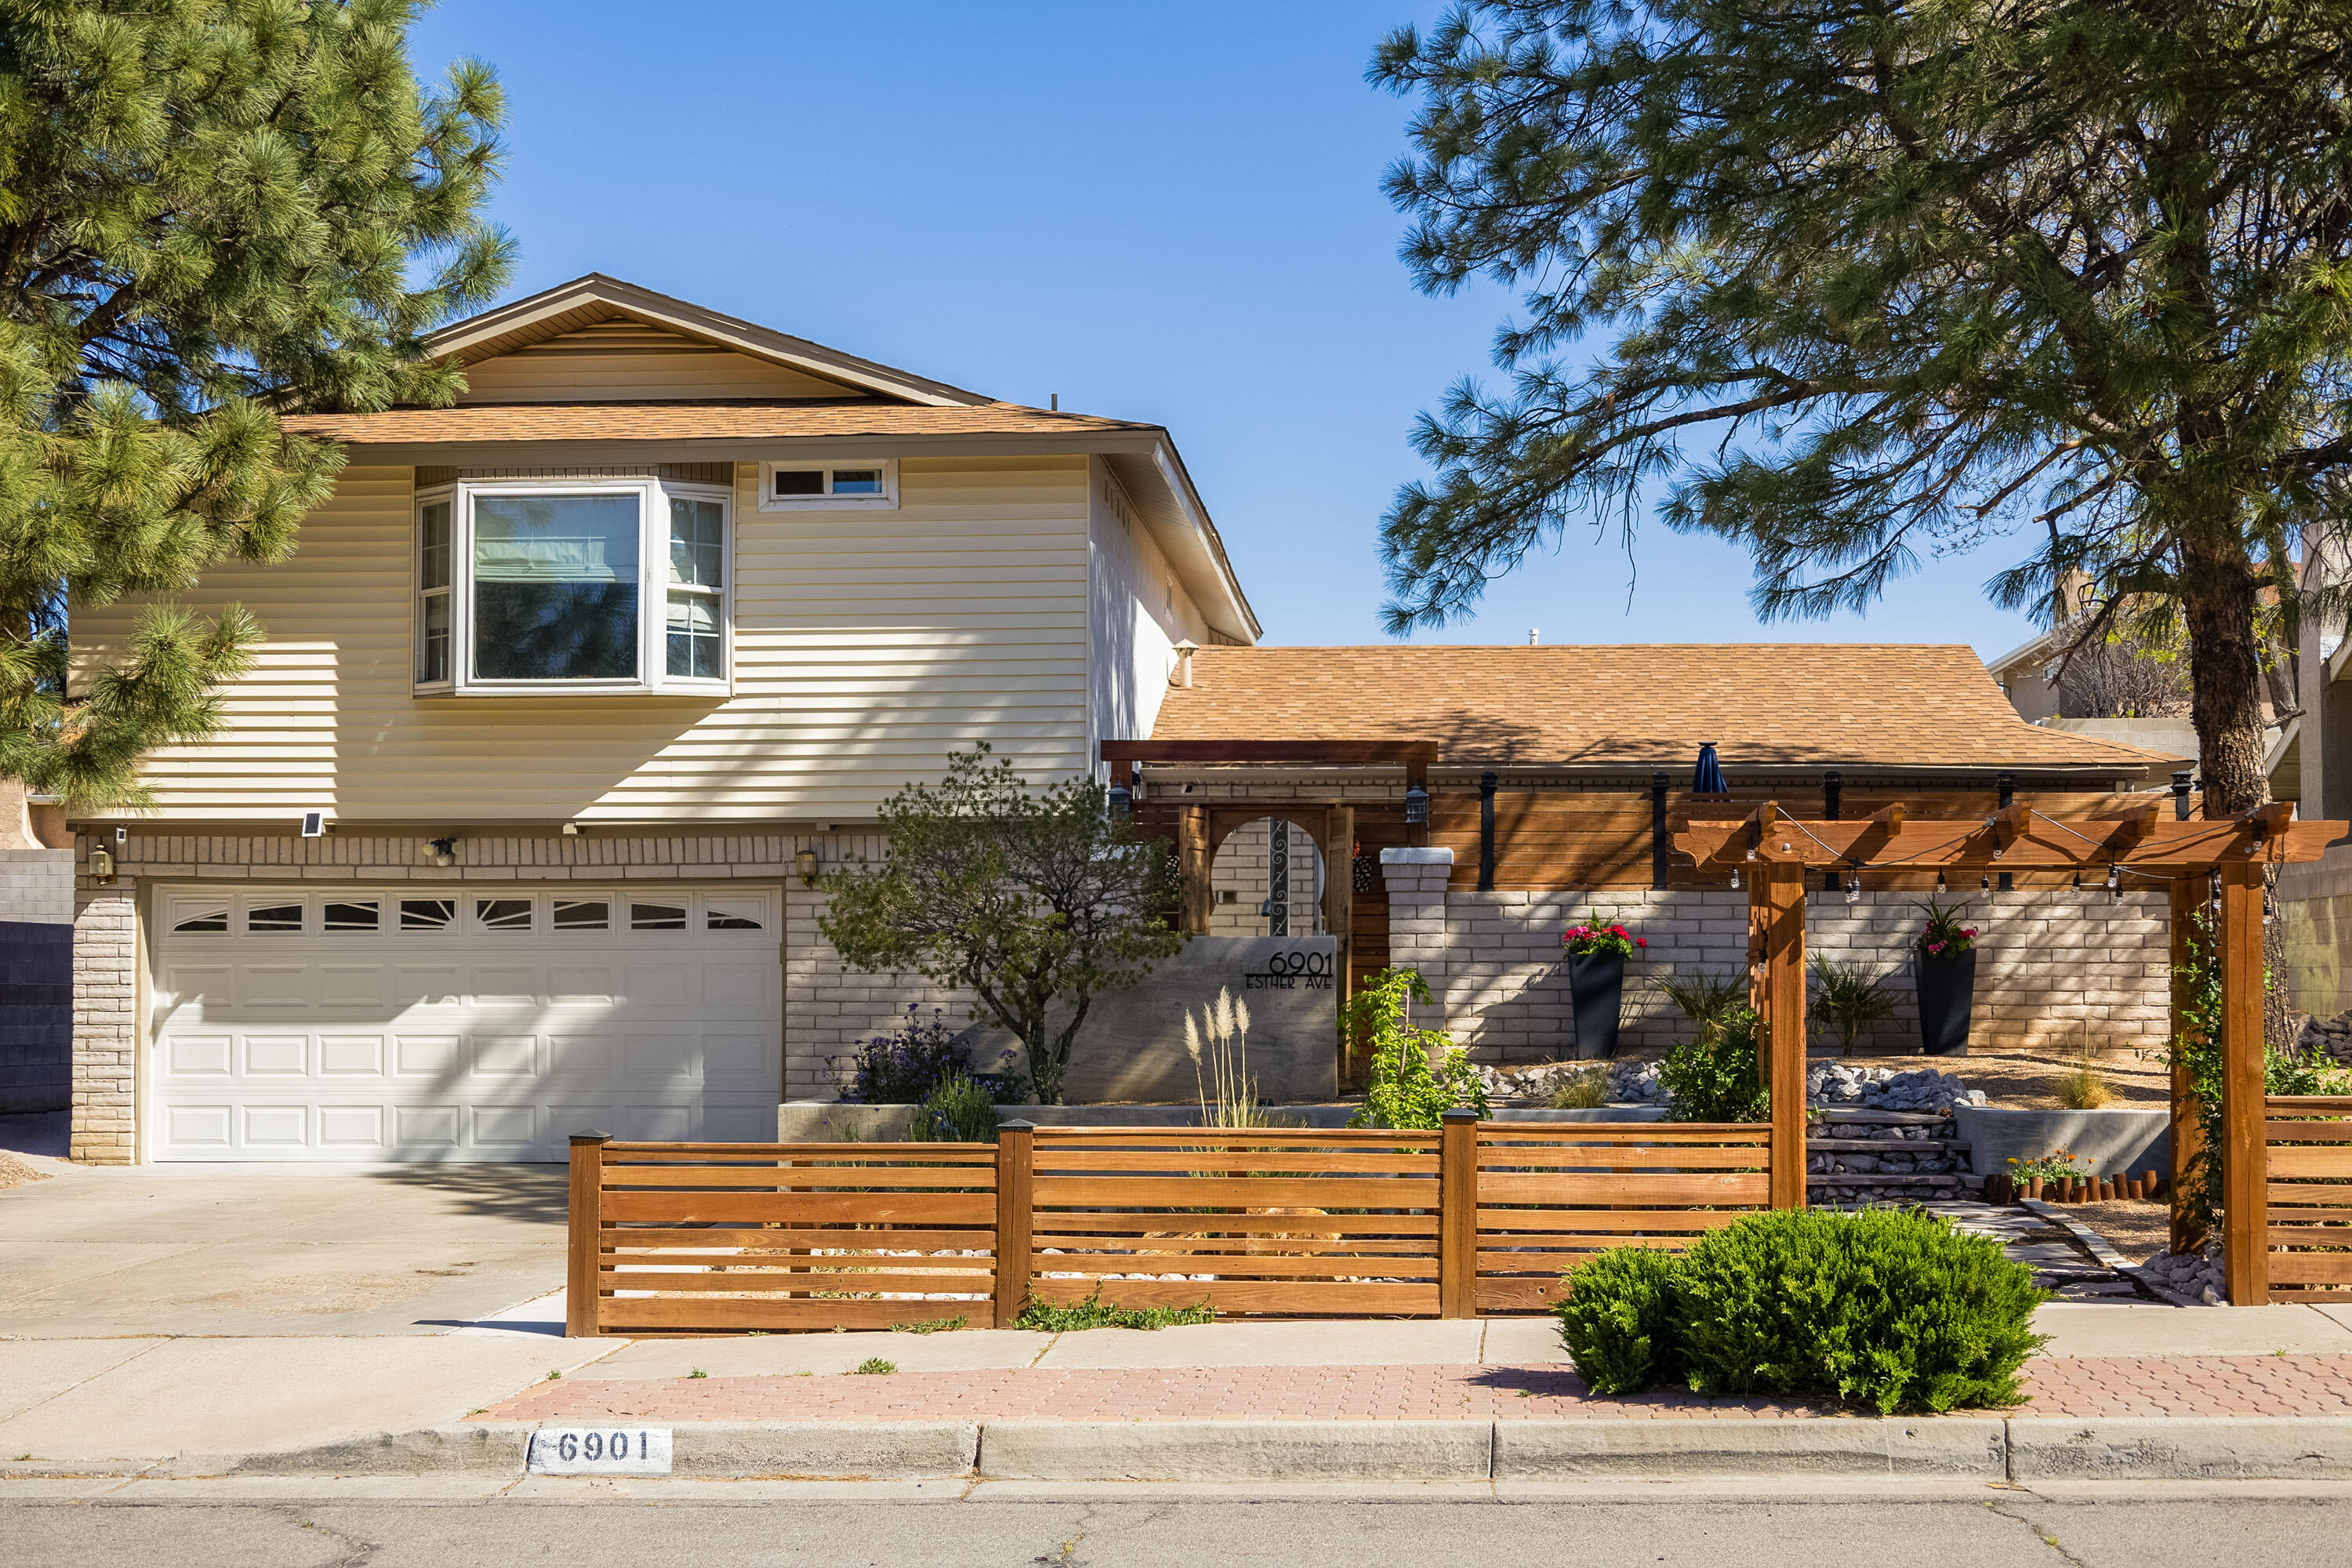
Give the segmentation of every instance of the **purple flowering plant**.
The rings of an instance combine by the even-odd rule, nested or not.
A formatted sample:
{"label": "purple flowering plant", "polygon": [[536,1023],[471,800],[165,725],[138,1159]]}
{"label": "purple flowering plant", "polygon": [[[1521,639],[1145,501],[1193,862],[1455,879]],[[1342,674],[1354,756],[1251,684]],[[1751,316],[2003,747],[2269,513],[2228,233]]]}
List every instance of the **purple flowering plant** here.
{"label": "purple flowering plant", "polygon": [[[972,1070],[970,1044],[961,1038],[962,1030],[946,1021],[944,1009],[934,1008],[928,1022],[918,1005],[908,1004],[905,1020],[891,1033],[867,1037],[849,1058],[852,1080],[841,1096],[845,1102],[877,1104],[920,1104],[947,1079],[965,1077],[982,1087],[999,1102],[1022,1102],[1022,1081],[1017,1070],[983,1073]],[[1019,1053],[1007,1048],[997,1059],[1000,1070],[1015,1060]],[[827,1057],[828,1066],[837,1066],[843,1058]]]}

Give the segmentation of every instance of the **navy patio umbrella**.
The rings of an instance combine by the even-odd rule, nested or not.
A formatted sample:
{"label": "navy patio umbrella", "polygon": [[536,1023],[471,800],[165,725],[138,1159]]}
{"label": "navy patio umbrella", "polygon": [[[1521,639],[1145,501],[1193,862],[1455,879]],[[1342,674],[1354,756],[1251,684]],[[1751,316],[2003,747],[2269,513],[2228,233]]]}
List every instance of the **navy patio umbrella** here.
{"label": "navy patio umbrella", "polygon": [[1716,746],[1712,743],[1704,743],[1700,749],[1695,769],[1692,788],[1694,793],[1719,795],[1730,793],[1718,762]]}

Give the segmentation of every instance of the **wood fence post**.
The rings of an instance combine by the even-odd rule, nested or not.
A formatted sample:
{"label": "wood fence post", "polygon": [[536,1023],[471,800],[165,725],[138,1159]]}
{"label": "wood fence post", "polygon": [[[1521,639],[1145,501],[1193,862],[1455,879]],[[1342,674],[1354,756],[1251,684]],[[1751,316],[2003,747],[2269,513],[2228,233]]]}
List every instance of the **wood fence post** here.
{"label": "wood fence post", "polygon": [[994,1267],[994,1327],[1010,1329],[1028,1300],[1033,1226],[1032,1209],[1034,1125],[1023,1120],[1001,1123],[998,1134],[995,1198],[996,1213]]}
{"label": "wood fence post", "polygon": [[2266,1089],[2263,1020],[2265,974],[2263,915],[2265,889],[2263,864],[2253,860],[2223,861],[2221,933],[2223,986],[2223,1092],[2222,1122],[2224,1271],[2228,1296],[2232,1306],[2261,1305],[2267,1301],[2267,1157],[2264,1134]]}
{"label": "wood fence post", "polygon": [[1804,866],[1796,862],[1760,861],[1754,866],[1750,880],[1751,954],[1762,968],[1750,981],[1753,1004],[1766,1032],[1762,1067],[1772,1126],[1768,1164],[1771,1207],[1799,1210],[1806,1205],[1806,998]]}
{"label": "wood fence post", "polygon": [[1439,1194],[1439,1316],[1447,1320],[1476,1317],[1477,1158],[1478,1112],[1471,1110],[1452,1110],[1443,1112]]}
{"label": "wood fence post", "polygon": [[2194,1160],[2203,1142],[2203,1129],[2193,1089],[2193,1077],[2179,1047],[2189,1027],[2191,941],[2196,919],[2203,907],[2205,878],[2198,875],[2176,878],[2170,884],[2171,1036],[2169,1162],[2170,1251],[2179,1254],[2198,1250],[2207,1239],[2206,1228],[2191,1220],[2188,1186]]}
{"label": "wood fence post", "polygon": [[592,1131],[571,1135],[569,1175],[566,1337],[593,1337],[600,1334],[601,1272],[601,1192],[604,1149],[612,1135]]}

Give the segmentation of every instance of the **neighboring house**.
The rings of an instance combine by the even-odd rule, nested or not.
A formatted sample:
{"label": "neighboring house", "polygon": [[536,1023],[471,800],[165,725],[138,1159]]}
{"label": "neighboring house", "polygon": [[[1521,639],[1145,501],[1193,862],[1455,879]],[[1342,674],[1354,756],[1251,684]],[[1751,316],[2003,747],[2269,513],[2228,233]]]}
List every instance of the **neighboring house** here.
{"label": "neighboring house", "polygon": [[[2059,679],[2060,658],[2071,626],[2040,635],[1988,662],[1986,667],[2020,717],[2048,728],[2091,735],[2153,752],[2171,760],[2176,768],[2193,768],[2200,750],[2186,707],[2185,686],[2172,667],[2142,666],[2136,679],[2129,654],[2121,648],[2095,649],[2087,658],[2096,668],[2077,667],[2065,683]],[[2130,699],[2157,698],[2145,708]],[[2110,710],[2118,705],[2130,716],[2119,716]]]}
{"label": "neighboring house", "polygon": [[[772,1138],[778,1099],[830,1090],[826,1061],[901,994],[859,979],[852,1008],[815,933],[807,873],[879,848],[869,830],[884,797],[982,740],[1039,784],[1088,770],[1102,738],[1150,732],[1180,644],[1250,644],[1259,628],[1168,432],[1154,426],[1010,405],[593,275],[444,329],[432,348],[464,363],[470,388],[455,407],[289,418],[289,428],[342,443],[351,461],[285,565],[217,570],[181,602],[202,613],[242,602],[269,630],[253,670],[226,690],[220,737],[150,760],[152,813],[80,822],[73,1151],[81,1159],[508,1160],[560,1158],[566,1134],[592,1126],[635,1138]],[[139,605],[76,612],[77,654],[116,654]]]}

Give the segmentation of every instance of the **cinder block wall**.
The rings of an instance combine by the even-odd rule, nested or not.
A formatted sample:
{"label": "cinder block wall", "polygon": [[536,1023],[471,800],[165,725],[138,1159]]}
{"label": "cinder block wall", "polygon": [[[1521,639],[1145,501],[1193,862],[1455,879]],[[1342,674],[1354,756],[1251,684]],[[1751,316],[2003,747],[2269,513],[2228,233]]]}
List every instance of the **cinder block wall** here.
{"label": "cinder block wall", "polygon": [[[1654,983],[1695,972],[1745,973],[1748,901],[1744,891],[1480,892],[1442,889],[1444,867],[1388,865],[1394,962],[1419,966],[1443,1001],[1444,1023],[1480,1059],[1497,1063],[1547,1059],[1573,1054],[1573,1023],[1560,933],[1593,911],[1649,942],[1627,970],[1622,1047],[1663,1048],[1684,1036],[1688,1026]],[[1965,893],[1969,920],[1981,931],[1971,1039],[1976,1046],[2075,1045],[2084,1035],[2100,1048],[2161,1047],[2169,1026],[2169,984],[2166,900],[2162,892],[2126,892],[2119,902],[2100,887]],[[1916,1052],[1918,1024],[1907,950],[1920,922],[1916,893],[1871,892],[1851,904],[1842,893],[1811,892],[1807,901],[1807,954],[1877,966],[1899,998],[1896,1010],[1858,1049]],[[1833,1043],[1812,1039],[1817,1053]]]}
{"label": "cinder block wall", "polygon": [[[1233,831],[1216,849],[1210,872],[1213,895],[1207,933],[1223,936],[1258,936],[1267,934],[1269,921],[1260,910],[1270,891],[1272,819],[1259,819]],[[1317,888],[1318,852],[1311,833],[1294,824],[1288,832],[1288,935],[1312,934],[1320,929],[1320,911]],[[1222,894],[1231,891],[1233,902],[1222,902]]]}

